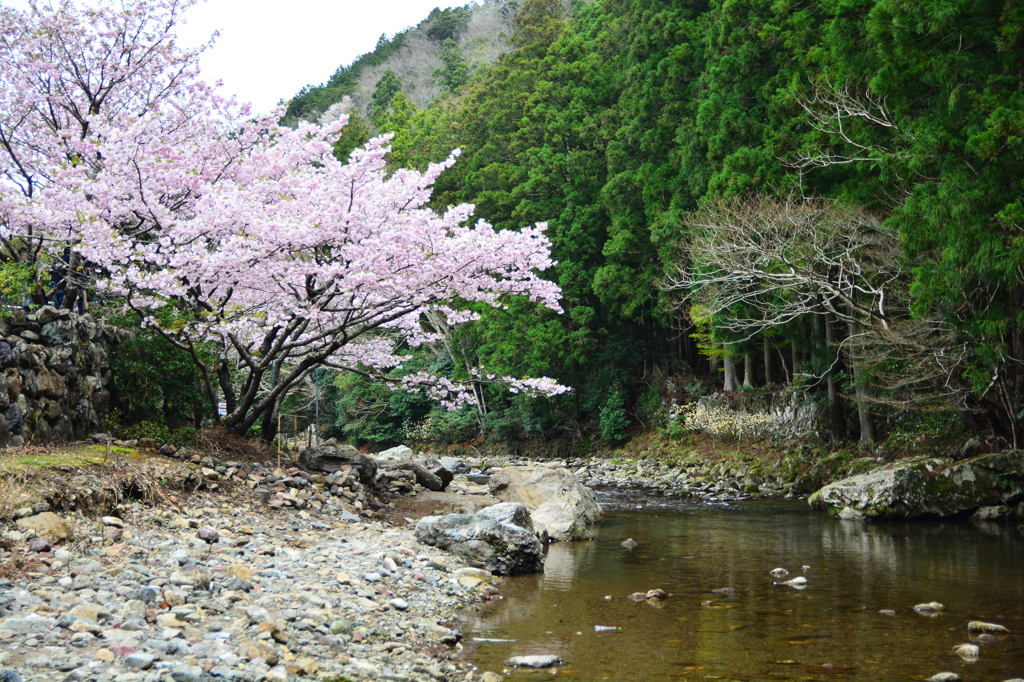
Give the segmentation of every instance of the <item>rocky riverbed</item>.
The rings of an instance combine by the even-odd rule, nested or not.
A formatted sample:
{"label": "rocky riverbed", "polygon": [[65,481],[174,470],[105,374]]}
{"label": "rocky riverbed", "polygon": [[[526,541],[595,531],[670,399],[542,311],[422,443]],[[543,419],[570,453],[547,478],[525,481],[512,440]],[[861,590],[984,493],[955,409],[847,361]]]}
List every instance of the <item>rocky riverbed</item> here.
{"label": "rocky riverbed", "polygon": [[[456,613],[500,596],[500,579],[461,564],[456,557],[417,542],[410,521],[423,515],[488,505],[486,478],[475,477],[499,466],[537,464],[517,459],[446,459],[446,465],[459,472],[446,493],[427,493],[408,470],[382,468],[370,481],[353,467],[329,473],[205,457],[164,447],[148,474],[180,481],[190,494],[156,494],[143,501],[120,503],[124,492],[100,475],[82,473],[14,511],[16,525],[3,531],[5,569],[0,585],[0,680],[119,682],[283,682],[302,679],[411,680],[497,679],[493,672],[475,671],[461,659],[460,633],[453,629]],[[646,462],[623,464],[589,460],[546,462],[542,466],[570,469],[581,481],[594,486],[643,486],[660,493],[703,496],[711,501],[748,498],[752,484],[739,477],[703,477],[698,469],[672,468]]]}
{"label": "rocky riverbed", "polygon": [[[223,680],[283,682],[296,679],[438,680],[465,679],[468,668],[449,659],[458,658],[460,634],[448,628],[456,611],[497,595],[489,576],[460,566],[452,557],[417,543],[410,531],[360,517],[342,521],[320,512],[271,510],[258,500],[243,506],[237,500],[186,509],[184,514],[132,504],[121,516],[76,524],[82,539],[40,553],[16,542],[8,559],[17,565],[0,584],[0,681],[76,680],[102,682],[193,682]],[[112,527],[122,531],[116,542],[102,541]]]}
{"label": "rocky riverbed", "polygon": [[222,460],[165,447],[140,461],[103,466],[68,477],[59,470],[17,493],[22,502],[11,514],[14,523],[3,528],[0,562],[0,682],[88,681],[93,682],[282,682],[298,680],[436,680],[495,679],[459,660],[461,634],[452,627],[456,614],[499,595],[500,579],[461,564],[455,557],[417,542],[404,517],[388,523],[383,512],[397,513],[395,502],[422,491],[408,471],[383,471],[372,481],[351,467],[325,474],[282,464]]}
{"label": "rocky riverbed", "polygon": [[[652,459],[626,462],[593,458],[539,463],[511,458],[444,458],[408,469],[401,459],[367,462],[361,453],[339,453],[355,462],[332,471],[310,471],[293,462],[223,460],[165,446],[130,467],[115,464],[105,473],[79,470],[31,485],[32,494],[10,513],[14,523],[0,533],[0,682],[52,681],[87,682],[296,682],[300,680],[501,680],[495,672],[474,670],[463,658],[456,616],[501,596],[501,579],[462,564],[457,557],[417,541],[412,522],[428,514],[472,513],[498,500],[489,495],[488,476],[509,465],[567,469],[582,483],[597,488],[638,490],[641,497],[680,496],[721,504],[757,496],[801,496],[783,474],[763,475],[740,463],[671,464]],[[436,482],[431,467],[451,480],[444,492],[425,490]]]}

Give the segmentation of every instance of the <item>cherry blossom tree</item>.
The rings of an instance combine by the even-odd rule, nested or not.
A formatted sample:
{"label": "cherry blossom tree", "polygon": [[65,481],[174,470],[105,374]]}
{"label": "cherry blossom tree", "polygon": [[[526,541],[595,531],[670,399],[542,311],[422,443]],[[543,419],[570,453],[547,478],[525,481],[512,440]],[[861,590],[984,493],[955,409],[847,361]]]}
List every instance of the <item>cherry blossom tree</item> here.
{"label": "cherry blossom tree", "polygon": [[[68,251],[72,273],[85,263],[101,274],[95,287],[132,310],[195,360],[212,405],[220,395],[227,404],[226,426],[243,434],[261,419],[264,438],[274,434],[274,416],[287,393],[320,366],[378,375],[403,363],[398,349],[436,340],[426,320],[443,318],[449,326],[473,321],[472,305],[504,306],[508,296],[525,296],[557,311],[559,288],[537,275],[553,264],[543,225],[499,232],[483,221],[471,222],[473,206],[456,206],[439,213],[427,207],[433,182],[457,158],[457,153],[423,172],[385,169],[388,137],[377,138],[341,163],[330,152],[345,121],[287,129],[276,124],[276,115],[255,117],[201,81],[196,64],[201,50],[180,50],[172,31],[192,2],[141,0],[123,6],[110,2],[82,11],[68,3],[0,11],[0,165],[5,180],[0,188],[0,241],[7,256],[40,265]],[[405,388],[420,388],[453,406],[474,401],[472,391],[446,378],[417,374],[400,381]],[[515,391],[552,395],[567,390],[550,379],[495,377],[478,368],[473,380],[503,382]]]}
{"label": "cherry blossom tree", "polygon": [[[111,2],[80,10],[71,3],[43,4],[32,0],[26,12],[0,6],[0,173],[6,181],[0,187],[0,257],[34,266],[49,254],[60,253],[77,242],[73,227],[69,227],[65,176],[70,166],[98,173],[103,125],[152,115],[158,109],[178,108],[177,124],[186,126],[192,116],[202,116],[210,107],[196,105],[201,102],[219,103],[212,89],[198,78],[197,59],[205,47],[186,51],[175,46],[173,28],[198,0],[120,4]],[[82,265],[78,252],[68,248],[69,290],[64,298],[65,308],[73,306]],[[35,302],[43,302],[54,293],[36,291]]]}

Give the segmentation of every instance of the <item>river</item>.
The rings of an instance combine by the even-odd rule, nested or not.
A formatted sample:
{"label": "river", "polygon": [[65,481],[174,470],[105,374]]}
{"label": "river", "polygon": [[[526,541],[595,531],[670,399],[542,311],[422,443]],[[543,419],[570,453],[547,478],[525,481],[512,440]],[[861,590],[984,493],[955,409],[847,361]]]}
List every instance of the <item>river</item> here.
{"label": "river", "polygon": [[[543,574],[504,579],[503,599],[489,603],[462,622],[467,657],[482,670],[502,671],[509,656],[555,653],[566,662],[556,672],[519,670],[505,672],[514,680],[638,681],[677,680],[856,680],[860,682],[921,680],[941,671],[956,672],[966,681],[1024,678],[1024,532],[1011,525],[960,521],[868,524],[842,521],[808,510],[805,502],[769,500],[714,506],[638,496],[602,494],[599,498],[608,513],[595,541],[550,545]],[[952,653],[953,646],[973,640],[966,627],[970,620],[987,620],[1009,627],[1011,634],[981,646],[979,661],[968,664]],[[629,601],[626,595],[657,587],[671,595],[661,604]],[[946,610],[931,616],[914,612],[914,604],[941,601]],[[772,583],[798,576],[807,577],[804,590]],[[781,579],[768,574],[776,566],[791,572]],[[630,551],[620,544],[630,536],[640,544]],[[720,588],[733,588],[734,594],[714,593]],[[615,627],[600,632],[594,626]]]}

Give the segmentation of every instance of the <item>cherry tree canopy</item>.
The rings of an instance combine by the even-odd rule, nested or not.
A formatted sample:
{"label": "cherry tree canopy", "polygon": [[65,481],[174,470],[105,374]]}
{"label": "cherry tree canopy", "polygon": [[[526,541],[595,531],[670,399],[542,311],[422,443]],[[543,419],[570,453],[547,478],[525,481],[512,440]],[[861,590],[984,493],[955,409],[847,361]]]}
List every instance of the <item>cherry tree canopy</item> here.
{"label": "cherry tree canopy", "polygon": [[[228,404],[227,426],[244,433],[262,416],[265,436],[284,395],[317,367],[326,366],[370,373],[402,364],[395,347],[434,339],[422,322],[426,312],[458,325],[472,320],[467,303],[501,306],[506,296],[522,295],[558,311],[558,288],[536,274],[553,264],[543,224],[516,231],[496,231],[483,220],[469,225],[473,206],[454,206],[440,214],[427,207],[432,183],[458,154],[422,172],[385,170],[388,137],[375,139],[342,164],[330,154],[343,123],[282,129],[271,117],[253,118],[247,109],[222,99],[198,78],[197,51],[182,51],[174,45],[173,28],[193,1],[142,0],[129,4],[106,3],[95,9],[79,10],[70,3],[0,11],[0,234],[6,258],[43,263],[69,250],[72,273],[84,262],[101,274],[95,286],[122,301],[196,360],[212,401],[218,386]],[[405,378],[453,405],[472,400],[472,395],[446,379],[417,375]],[[551,380],[499,378],[482,374],[482,378],[506,381],[513,390],[551,394],[567,390]],[[216,348],[217,362],[203,361],[200,343]]]}

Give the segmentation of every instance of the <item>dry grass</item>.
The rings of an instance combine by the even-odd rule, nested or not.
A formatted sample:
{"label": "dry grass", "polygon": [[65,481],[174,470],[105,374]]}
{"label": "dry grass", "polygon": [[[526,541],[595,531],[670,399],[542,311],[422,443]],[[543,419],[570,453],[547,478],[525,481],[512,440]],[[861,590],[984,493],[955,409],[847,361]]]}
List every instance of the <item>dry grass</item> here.
{"label": "dry grass", "polygon": [[[246,487],[222,479],[214,482],[203,477],[199,471],[180,460],[166,457],[150,451],[111,446],[107,444],[80,443],[76,444],[0,449],[0,527],[7,527],[13,524],[15,510],[27,504],[46,501],[55,512],[74,511],[80,514],[99,515],[116,511],[122,513],[134,503],[169,508],[178,511],[195,500],[202,500],[210,492],[213,496],[248,494]],[[265,463],[275,467],[279,457],[275,448],[236,436],[222,429],[206,429],[201,432],[195,449],[203,456],[208,454],[223,459]]]}
{"label": "dry grass", "polygon": [[258,462],[268,465],[276,466],[278,455],[276,448],[264,443],[244,438],[232,433],[221,427],[202,429],[198,435],[196,449],[202,453],[211,455],[226,460],[237,460],[245,462]]}
{"label": "dry grass", "polygon": [[13,523],[15,510],[19,508],[29,501],[30,495],[24,490],[24,481],[19,481],[19,477],[15,475],[5,475],[0,478],[0,526],[5,526]]}

